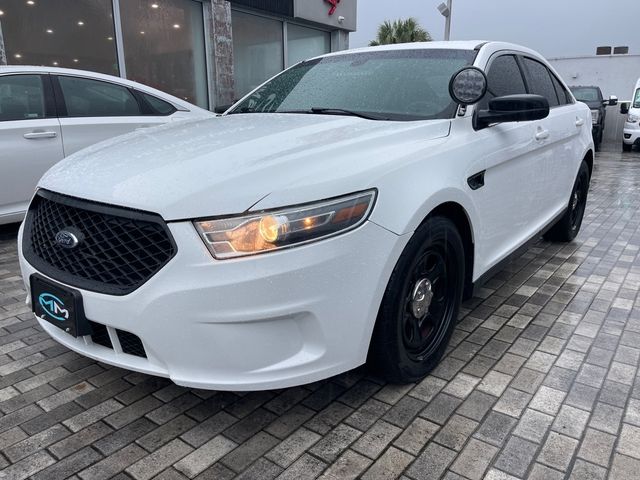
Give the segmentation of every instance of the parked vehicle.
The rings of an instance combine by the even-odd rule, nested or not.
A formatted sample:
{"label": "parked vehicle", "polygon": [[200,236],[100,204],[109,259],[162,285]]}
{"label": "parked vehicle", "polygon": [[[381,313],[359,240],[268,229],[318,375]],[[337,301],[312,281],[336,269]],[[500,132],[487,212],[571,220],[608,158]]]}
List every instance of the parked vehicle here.
{"label": "parked vehicle", "polygon": [[115,77],[86,71],[58,68],[19,66],[0,66],[0,195],[0,224],[21,221],[37,183],[46,170],[66,156],[97,142],[138,129],[181,119],[209,117],[213,114],[180,99],[141,84]]}
{"label": "parked vehicle", "polygon": [[603,137],[605,127],[606,113],[606,106],[615,106],[618,102],[618,98],[612,94],[606,101],[599,87],[595,86],[569,86],[576,100],[586,103],[591,110],[592,122],[592,133],[596,150],[599,150]]}
{"label": "parked vehicle", "polygon": [[622,145],[623,151],[627,152],[631,151],[634,145],[639,146],[640,144],[640,78],[636,84],[633,94],[631,103],[621,103],[621,113],[627,115],[623,131],[623,141]]}
{"label": "parked vehicle", "polygon": [[315,381],[354,368],[369,359],[389,381],[418,381],[436,366],[450,341],[463,295],[468,295],[520,247],[543,232],[552,240],[571,242],[581,227],[594,158],[590,110],[575,98],[546,61],[532,50],[506,43],[468,41],[394,45],[329,54],[293,66],[248,95],[220,118],[152,129],[90,148],[61,162],[43,177],[19,235],[21,268],[31,304],[42,328],[59,342],[84,355],[113,365],[170,378],[179,385],[211,389],[249,390],[278,388]]}

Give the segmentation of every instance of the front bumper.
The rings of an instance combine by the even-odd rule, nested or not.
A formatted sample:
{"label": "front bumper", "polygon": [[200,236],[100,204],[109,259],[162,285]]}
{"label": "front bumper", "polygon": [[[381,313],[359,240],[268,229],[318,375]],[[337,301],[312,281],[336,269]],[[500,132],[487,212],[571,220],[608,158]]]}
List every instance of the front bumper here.
{"label": "front bumper", "polygon": [[623,142],[628,145],[640,145],[640,124],[634,123],[625,122],[623,132]]}
{"label": "front bumper", "polygon": [[[81,290],[86,318],[107,326],[113,349],[94,344],[90,336],[75,338],[47,322],[38,320],[45,331],[63,345],[88,357],[124,368],[169,378],[178,385],[199,388],[225,390],[250,390],[280,388],[308,383],[346,371],[364,363],[377,313],[390,274],[410,236],[398,236],[371,222],[349,233],[326,240],[278,252],[234,260],[217,261],[213,259],[190,222],[168,224],[178,247],[178,253],[165,267],[140,288],[125,296],[112,296]],[[123,353],[114,329],[128,331],[140,337],[147,355],[146,359]],[[20,250],[20,263],[25,284],[36,270],[25,260]],[[18,242],[22,246],[22,230]]]}

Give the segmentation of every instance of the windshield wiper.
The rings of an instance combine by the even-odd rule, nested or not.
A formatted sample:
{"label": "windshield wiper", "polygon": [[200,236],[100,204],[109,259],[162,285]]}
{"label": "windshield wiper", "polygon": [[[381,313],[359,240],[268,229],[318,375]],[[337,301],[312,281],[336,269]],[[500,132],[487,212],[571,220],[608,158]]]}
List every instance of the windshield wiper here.
{"label": "windshield wiper", "polygon": [[389,118],[375,115],[367,113],[359,112],[345,109],[335,108],[325,108],[313,107],[308,110],[300,110],[278,111],[274,113],[285,113],[308,114],[316,114],[337,115],[341,115],[352,116],[370,120],[376,120],[380,121],[389,120]]}

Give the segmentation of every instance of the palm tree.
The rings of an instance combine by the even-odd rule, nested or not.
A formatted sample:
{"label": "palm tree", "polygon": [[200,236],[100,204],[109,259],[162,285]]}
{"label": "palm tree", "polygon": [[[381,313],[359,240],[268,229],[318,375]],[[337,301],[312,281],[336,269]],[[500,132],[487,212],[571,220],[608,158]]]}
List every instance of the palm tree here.
{"label": "palm tree", "polygon": [[422,28],[415,18],[411,17],[405,20],[400,19],[393,22],[388,20],[381,24],[378,29],[376,40],[371,41],[369,45],[372,46],[401,43],[420,42],[431,41],[432,38],[428,31]]}

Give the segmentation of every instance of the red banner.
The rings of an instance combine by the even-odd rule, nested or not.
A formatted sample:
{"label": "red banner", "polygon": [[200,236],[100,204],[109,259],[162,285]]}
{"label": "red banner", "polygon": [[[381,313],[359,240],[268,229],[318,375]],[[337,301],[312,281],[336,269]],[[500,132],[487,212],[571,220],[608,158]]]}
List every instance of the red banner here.
{"label": "red banner", "polygon": [[335,12],[337,8],[337,7],[341,0],[323,0],[325,1],[331,5],[331,7],[329,11],[329,15],[333,15]]}

